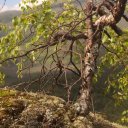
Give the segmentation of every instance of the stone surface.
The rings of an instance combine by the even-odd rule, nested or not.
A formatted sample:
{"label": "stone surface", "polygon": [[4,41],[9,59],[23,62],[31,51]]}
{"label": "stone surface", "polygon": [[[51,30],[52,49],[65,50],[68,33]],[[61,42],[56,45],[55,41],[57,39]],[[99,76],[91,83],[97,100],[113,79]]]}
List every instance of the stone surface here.
{"label": "stone surface", "polygon": [[92,113],[86,117],[80,116],[78,116],[76,111],[75,110],[73,105],[67,105],[65,101],[62,99],[54,96],[50,96],[45,94],[35,93],[19,92],[15,90],[0,89],[0,128],[124,128],[124,127],[111,123],[110,122],[105,120],[100,116],[97,114],[95,115]]}

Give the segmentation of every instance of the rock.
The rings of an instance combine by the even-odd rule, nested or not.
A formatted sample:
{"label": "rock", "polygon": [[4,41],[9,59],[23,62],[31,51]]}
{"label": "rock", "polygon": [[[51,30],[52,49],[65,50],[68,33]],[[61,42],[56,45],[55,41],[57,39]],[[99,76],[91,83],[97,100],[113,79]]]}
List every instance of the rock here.
{"label": "rock", "polygon": [[125,128],[118,125],[116,125],[105,120],[97,115],[95,117],[93,113],[90,113],[87,117],[79,116],[78,117],[76,110],[75,110],[73,105],[67,105],[65,101],[59,97],[51,96],[45,94],[37,93],[29,93],[21,92],[14,90],[5,90],[1,89],[0,92],[0,119],[0,128]]}
{"label": "rock", "polygon": [[89,122],[89,121],[86,117],[78,116],[73,123],[73,126],[76,128],[93,128],[93,126],[91,122]]}

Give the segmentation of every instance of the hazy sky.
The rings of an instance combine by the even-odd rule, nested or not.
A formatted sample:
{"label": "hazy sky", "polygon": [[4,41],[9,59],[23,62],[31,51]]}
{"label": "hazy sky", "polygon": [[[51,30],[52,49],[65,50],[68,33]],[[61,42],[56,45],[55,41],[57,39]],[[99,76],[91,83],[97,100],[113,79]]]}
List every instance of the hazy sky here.
{"label": "hazy sky", "polygon": [[[20,2],[22,0],[6,0],[6,5],[10,6],[14,6]],[[0,0],[0,1],[4,1],[5,0]]]}
{"label": "hazy sky", "polygon": [[[8,10],[19,10],[19,7],[18,5],[22,0],[0,0],[0,12],[3,12],[3,11],[8,11]],[[42,3],[43,0],[38,0],[38,4]],[[5,4],[4,7],[3,7],[4,1],[6,1],[6,3]],[[2,7],[3,7],[3,8]]]}
{"label": "hazy sky", "polygon": [[[7,10],[19,10],[18,4],[21,2],[21,0],[0,0],[0,12],[2,12],[2,11],[7,11]],[[3,7],[4,1],[6,1],[5,5],[4,5],[4,7]],[[2,7],[3,7],[3,8]]]}

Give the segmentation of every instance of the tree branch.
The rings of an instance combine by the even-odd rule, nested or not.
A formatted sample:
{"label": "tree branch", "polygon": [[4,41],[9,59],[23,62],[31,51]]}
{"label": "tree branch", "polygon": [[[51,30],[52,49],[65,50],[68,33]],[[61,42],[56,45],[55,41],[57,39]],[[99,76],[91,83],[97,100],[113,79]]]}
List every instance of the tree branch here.
{"label": "tree branch", "polygon": [[[128,0],[117,0],[114,6],[112,7],[111,12],[110,14],[106,14],[100,17],[95,23],[96,26],[106,26],[116,24],[120,21],[122,16],[123,16],[127,1]],[[109,10],[110,12],[110,9]]]}
{"label": "tree branch", "polygon": [[6,59],[0,62],[0,64],[2,64],[7,61],[19,58],[24,57],[31,53],[31,52],[36,51],[40,49],[45,48],[51,46],[53,46],[57,44],[57,41],[61,40],[59,39],[62,38],[62,42],[64,42],[66,40],[73,40],[74,41],[80,39],[87,39],[87,36],[86,35],[82,33],[75,36],[74,36],[67,32],[59,32],[55,34],[54,35],[52,41],[51,41],[47,43],[45,44],[47,45],[44,45],[38,46],[30,50],[23,54],[18,56],[14,56]]}

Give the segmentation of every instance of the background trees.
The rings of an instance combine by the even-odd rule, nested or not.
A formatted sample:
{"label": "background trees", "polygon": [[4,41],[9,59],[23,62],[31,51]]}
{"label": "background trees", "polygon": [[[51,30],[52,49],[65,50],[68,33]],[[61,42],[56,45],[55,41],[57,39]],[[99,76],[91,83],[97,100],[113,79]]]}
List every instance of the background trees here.
{"label": "background trees", "polygon": [[[108,0],[99,2],[98,4],[94,3],[90,0],[86,0],[85,7],[78,0],[74,3],[73,1],[64,1],[64,4],[60,4],[62,8],[57,13],[57,7],[55,11],[51,8],[59,4],[55,1],[45,1],[40,5],[37,6],[37,0],[30,0],[28,1],[23,1],[24,5],[20,5],[23,12],[21,16],[13,18],[13,26],[11,26],[10,32],[6,36],[1,38],[0,47],[1,47],[0,54],[0,63],[4,66],[7,62],[14,63],[17,67],[17,73],[20,78],[23,76],[24,71],[27,71],[29,76],[30,76],[28,81],[24,83],[20,83],[20,86],[24,84],[28,86],[37,83],[41,86],[45,85],[50,81],[54,85],[50,87],[52,91],[55,86],[59,84],[63,76],[65,80],[62,84],[67,92],[67,98],[70,103],[71,89],[80,82],[81,87],[80,96],[75,104],[79,114],[87,114],[92,107],[92,99],[91,97],[93,77],[96,72],[97,67],[96,62],[99,52],[99,48],[107,50],[101,58],[102,62],[100,68],[105,64],[108,69],[109,65],[114,71],[112,72],[121,71],[115,76],[110,78],[108,82],[112,87],[109,86],[114,96],[118,95],[121,100],[127,100],[127,65],[127,39],[119,37],[118,36],[122,35],[122,31],[116,25],[120,20],[122,16],[126,20],[128,19],[124,14],[124,12],[127,0],[119,0],[112,2]],[[40,72],[39,76],[34,79],[31,78],[31,69],[40,64]],[[69,80],[67,76],[69,72],[75,74],[77,79]],[[1,74],[1,81],[4,77],[3,72]],[[110,32],[110,28],[113,31],[113,32]],[[118,35],[114,35],[114,31],[116,34]],[[124,113],[127,114],[127,111]],[[78,5],[76,8],[76,4]],[[101,76],[97,76],[97,78]],[[117,78],[115,81],[115,77]]]}

